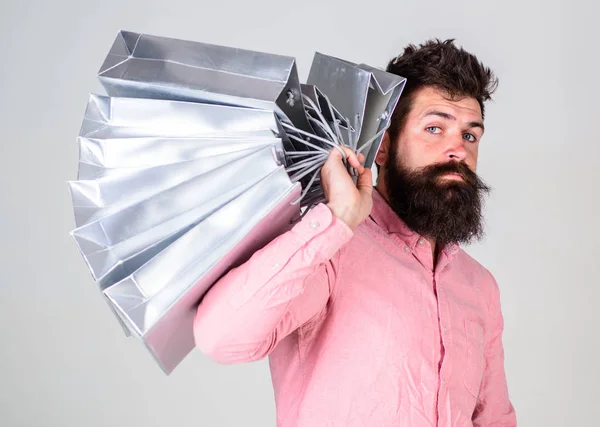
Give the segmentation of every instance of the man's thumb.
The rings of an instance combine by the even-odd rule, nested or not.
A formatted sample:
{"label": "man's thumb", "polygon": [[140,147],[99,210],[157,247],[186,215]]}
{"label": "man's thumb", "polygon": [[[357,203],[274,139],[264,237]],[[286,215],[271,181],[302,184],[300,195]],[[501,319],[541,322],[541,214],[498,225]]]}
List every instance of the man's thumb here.
{"label": "man's thumb", "polygon": [[370,195],[372,194],[373,183],[372,178],[372,173],[371,169],[365,168],[363,172],[358,176],[357,183],[357,187],[360,192],[364,192]]}

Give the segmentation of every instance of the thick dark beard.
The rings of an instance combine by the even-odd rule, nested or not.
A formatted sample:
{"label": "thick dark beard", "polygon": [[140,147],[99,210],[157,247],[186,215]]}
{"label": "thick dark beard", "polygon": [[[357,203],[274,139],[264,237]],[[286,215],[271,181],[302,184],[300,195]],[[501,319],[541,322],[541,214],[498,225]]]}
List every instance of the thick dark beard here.
{"label": "thick dark beard", "polygon": [[[385,182],[391,207],[410,229],[421,235],[435,240],[437,245],[442,247],[450,243],[466,244],[482,239],[484,234],[483,201],[485,196],[491,189],[464,163],[453,161],[442,164],[437,164],[415,171],[410,171],[402,167],[395,154],[391,152],[390,161],[385,173]],[[455,172],[461,175],[463,181],[441,178],[443,174]]]}

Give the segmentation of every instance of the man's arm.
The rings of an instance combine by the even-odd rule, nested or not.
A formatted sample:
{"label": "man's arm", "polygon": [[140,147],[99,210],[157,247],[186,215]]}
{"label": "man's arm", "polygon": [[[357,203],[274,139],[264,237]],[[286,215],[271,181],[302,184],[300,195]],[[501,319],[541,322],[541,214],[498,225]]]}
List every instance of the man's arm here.
{"label": "man's arm", "polygon": [[339,250],[353,235],[352,230],[341,220],[335,217],[328,207],[321,204],[308,213],[292,230],[280,236],[255,254],[244,264],[232,270],[213,286],[199,305],[194,323],[194,334],[197,347],[218,363],[238,363],[258,360],[268,355],[278,342],[296,329],[324,312],[336,278]]}
{"label": "man's arm", "polygon": [[486,329],[485,366],[484,376],[472,420],[475,427],[491,427],[495,426],[512,427],[517,425],[514,407],[510,402],[504,365],[504,351],[502,341],[502,335],[504,328],[503,316],[501,311],[500,296],[498,286],[492,275],[492,292],[489,300],[490,318],[490,327]]}
{"label": "man's arm", "polygon": [[301,222],[257,252],[244,264],[230,271],[210,289],[201,302],[197,310],[193,328],[196,345],[206,354],[220,363],[236,363],[258,360],[269,354],[282,339],[301,326],[325,314],[328,301],[336,280],[340,248],[352,237],[353,231],[370,213],[372,205],[372,177],[370,169],[366,169],[359,163],[365,159],[361,153],[358,157],[348,147],[341,147],[348,164],[356,169],[359,174],[356,184],[349,174],[340,152],[333,148],[321,171],[321,184],[328,203],[319,205],[306,215]]}

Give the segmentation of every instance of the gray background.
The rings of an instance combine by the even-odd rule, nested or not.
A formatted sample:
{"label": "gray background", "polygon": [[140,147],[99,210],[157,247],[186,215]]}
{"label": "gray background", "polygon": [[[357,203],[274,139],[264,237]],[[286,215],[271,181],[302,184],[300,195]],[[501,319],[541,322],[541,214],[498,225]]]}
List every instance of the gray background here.
{"label": "gray background", "polygon": [[496,189],[487,204],[488,233],[485,241],[467,249],[494,272],[500,284],[505,321],[506,367],[510,391],[521,426],[596,426],[600,417],[598,351],[599,301],[598,264],[594,255],[600,230],[598,216],[599,152],[598,28],[591,1],[467,1],[259,1],[49,1],[3,0],[0,7],[0,162],[0,426],[203,426],[274,425],[274,406],[267,361],[239,366],[218,366],[195,350],[169,378],[163,375],[136,340],[126,340],[97,291],[68,233],[74,225],[66,181],[75,178],[77,162],[76,137],[89,92],[99,90],[95,75],[118,30],[136,31],[296,56],[302,80],[306,78],[314,50],[381,67],[408,42],[420,42],[429,37],[454,38],[495,70],[501,83],[494,102],[488,107],[487,132],[481,146],[479,173]]}

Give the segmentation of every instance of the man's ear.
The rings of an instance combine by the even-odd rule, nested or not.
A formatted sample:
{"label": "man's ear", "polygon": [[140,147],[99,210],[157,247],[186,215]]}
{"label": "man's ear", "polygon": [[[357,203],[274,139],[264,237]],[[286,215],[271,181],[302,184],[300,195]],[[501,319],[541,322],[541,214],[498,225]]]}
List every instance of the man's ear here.
{"label": "man's ear", "polygon": [[386,131],[383,138],[378,152],[376,156],[375,161],[380,167],[386,164],[389,157],[390,145],[390,138],[389,133],[390,132]]}

